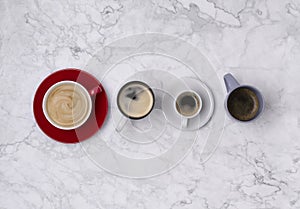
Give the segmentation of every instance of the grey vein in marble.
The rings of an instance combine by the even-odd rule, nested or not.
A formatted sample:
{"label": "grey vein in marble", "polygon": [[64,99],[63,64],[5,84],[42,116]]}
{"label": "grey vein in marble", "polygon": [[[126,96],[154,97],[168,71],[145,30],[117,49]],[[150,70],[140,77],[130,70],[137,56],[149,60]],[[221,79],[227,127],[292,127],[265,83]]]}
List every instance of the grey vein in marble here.
{"label": "grey vein in marble", "polygon": [[[298,0],[198,0],[162,0],[86,1],[80,0],[68,1],[0,0],[0,198],[0,209],[28,208],[63,209],[125,209],[129,208],[142,209],[259,209],[300,209],[300,131],[300,110],[297,102],[300,97],[300,24],[299,20],[300,4]],[[243,83],[247,83],[257,86],[265,95],[267,107],[261,119],[251,124],[240,124],[227,119],[221,143],[211,159],[204,164],[199,163],[199,152],[200,146],[196,144],[193,150],[181,164],[169,172],[156,178],[136,180],[117,177],[107,173],[96,166],[86,155],[79,144],[67,145],[55,142],[44,135],[36,125],[32,113],[32,101],[35,90],[42,79],[55,70],[70,67],[83,68],[90,59],[102,46],[122,37],[147,32],[158,32],[176,36],[191,43],[212,59],[221,83],[223,74],[230,71]]]}

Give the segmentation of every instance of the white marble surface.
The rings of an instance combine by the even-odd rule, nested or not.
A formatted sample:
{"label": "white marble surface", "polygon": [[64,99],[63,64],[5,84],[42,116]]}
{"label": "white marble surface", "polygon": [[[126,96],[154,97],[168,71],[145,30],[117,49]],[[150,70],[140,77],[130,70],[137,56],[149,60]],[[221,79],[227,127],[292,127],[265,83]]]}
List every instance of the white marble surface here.
{"label": "white marble surface", "polygon": [[[200,0],[90,1],[38,1],[0,0],[0,189],[0,209],[25,209],[42,208],[65,209],[81,208],[122,209],[132,208],[137,209],[167,208],[210,209],[300,209],[300,109],[298,104],[300,95],[300,2],[295,0],[290,1],[282,0],[255,1],[251,0]],[[83,68],[94,54],[105,44],[132,34],[139,34],[146,32],[157,32],[177,36],[200,48],[214,64],[220,80],[225,72],[232,72],[241,82],[255,85],[264,93],[267,105],[262,118],[251,124],[242,124],[226,119],[221,143],[212,157],[204,164],[196,163],[200,152],[195,148],[181,164],[169,172],[158,177],[142,180],[134,180],[114,176],[98,168],[86,155],[79,144],[73,145],[65,145],[48,139],[35,124],[32,112],[32,101],[35,90],[43,78],[55,70],[70,67]]]}

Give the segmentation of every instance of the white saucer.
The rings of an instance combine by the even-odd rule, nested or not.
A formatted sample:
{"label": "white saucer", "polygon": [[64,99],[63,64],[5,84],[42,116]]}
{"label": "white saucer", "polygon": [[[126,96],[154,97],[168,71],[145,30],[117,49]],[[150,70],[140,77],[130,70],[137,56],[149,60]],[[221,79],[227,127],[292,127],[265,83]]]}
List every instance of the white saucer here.
{"label": "white saucer", "polygon": [[[176,83],[173,84],[174,88],[169,89],[170,94],[165,94],[162,103],[162,109],[169,123],[173,126],[180,129],[189,130],[195,130],[199,129],[208,123],[213,114],[214,110],[214,99],[212,93],[205,83],[195,78],[186,77],[181,78],[187,87],[187,89],[181,89],[175,88]],[[188,126],[185,128],[182,127],[182,118],[178,114],[174,108],[173,109],[175,100],[174,95],[177,95],[181,91],[185,90],[189,90],[189,89],[194,91],[198,93],[202,100],[202,108],[199,114],[193,118],[188,120]]]}

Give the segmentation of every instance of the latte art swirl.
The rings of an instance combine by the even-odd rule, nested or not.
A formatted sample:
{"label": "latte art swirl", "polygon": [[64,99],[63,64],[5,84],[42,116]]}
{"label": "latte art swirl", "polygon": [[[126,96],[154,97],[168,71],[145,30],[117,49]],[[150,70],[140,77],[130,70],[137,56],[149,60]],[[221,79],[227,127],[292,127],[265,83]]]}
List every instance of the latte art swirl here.
{"label": "latte art swirl", "polygon": [[75,126],[80,123],[84,120],[88,111],[88,101],[82,89],[78,88],[75,84],[62,84],[53,89],[50,93],[47,100],[46,107],[48,114],[53,121],[57,124],[64,127],[70,127]]}

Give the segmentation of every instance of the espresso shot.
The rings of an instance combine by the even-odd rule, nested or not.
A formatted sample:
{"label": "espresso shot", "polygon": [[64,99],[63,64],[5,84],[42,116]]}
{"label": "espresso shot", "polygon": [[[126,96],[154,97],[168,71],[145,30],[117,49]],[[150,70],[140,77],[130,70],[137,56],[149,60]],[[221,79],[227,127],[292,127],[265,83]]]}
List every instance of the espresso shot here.
{"label": "espresso shot", "polygon": [[199,98],[195,93],[191,92],[185,92],[181,94],[180,94],[177,99],[176,102],[176,108],[178,112],[179,113],[184,116],[186,117],[190,117],[193,116],[198,113],[198,111],[201,105]]}

